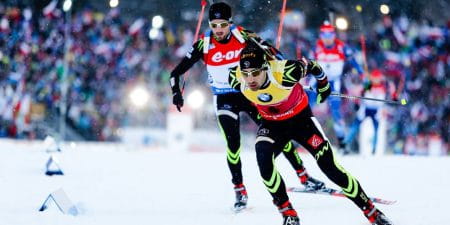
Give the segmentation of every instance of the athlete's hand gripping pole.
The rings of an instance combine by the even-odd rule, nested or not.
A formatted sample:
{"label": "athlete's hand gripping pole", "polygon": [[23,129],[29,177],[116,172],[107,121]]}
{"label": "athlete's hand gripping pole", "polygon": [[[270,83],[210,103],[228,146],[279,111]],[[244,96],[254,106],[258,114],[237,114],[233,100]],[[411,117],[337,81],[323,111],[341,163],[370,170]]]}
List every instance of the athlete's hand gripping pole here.
{"label": "athlete's hand gripping pole", "polygon": [[317,104],[323,103],[330,95],[331,93],[331,89],[330,84],[327,79],[326,77],[325,79],[321,80],[317,80],[317,86],[316,90],[318,94],[317,97]]}

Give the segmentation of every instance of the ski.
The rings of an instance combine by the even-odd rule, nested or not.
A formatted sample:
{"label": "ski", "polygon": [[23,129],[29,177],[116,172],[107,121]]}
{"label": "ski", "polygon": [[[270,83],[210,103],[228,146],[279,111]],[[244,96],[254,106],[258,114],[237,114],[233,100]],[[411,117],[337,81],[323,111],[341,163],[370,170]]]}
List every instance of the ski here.
{"label": "ski", "polygon": [[252,209],[252,207],[242,206],[240,207],[231,207],[231,211],[236,214],[238,214],[245,211],[251,211]]}
{"label": "ski", "polygon": [[[307,193],[316,194],[326,195],[340,197],[346,197],[344,193],[341,191],[331,188],[325,188],[318,190],[306,190],[305,188],[301,187],[291,187],[286,190],[289,192]],[[372,201],[372,202],[380,204],[391,205],[395,203],[397,202],[394,200],[387,200],[379,198],[373,197],[369,197]]]}

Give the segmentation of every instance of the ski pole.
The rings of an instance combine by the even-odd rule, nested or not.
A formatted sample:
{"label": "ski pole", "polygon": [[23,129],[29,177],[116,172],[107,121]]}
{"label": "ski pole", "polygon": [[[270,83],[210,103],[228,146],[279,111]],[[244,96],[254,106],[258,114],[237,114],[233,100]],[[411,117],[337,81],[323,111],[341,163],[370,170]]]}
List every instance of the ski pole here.
{"label": "ski pole", "polygon": [[[382,99],[373,98],[360,96],[352,96],[338,93],[332,92],[330,95],[332,96],[344,98],[351,99],[355,100],[356,99],[366,100],[382,102],[389,104],[404,105],[408,104],[407,103],[406,99],[404,99],[404,98],[399,101],[388,100]],[[267,56],[268,56],[272,59],[275,59],[275,56],[267,49],[263,46],[256,40],[254,38],[250,38],[250,40],[254,42],[257,46],[263,50]],[[303,86],[303,89],[309,91],[316,91],[310,86]]]}
{"label": "ski pole", "polygon": [[369,74],[368,64],[367,62],[366,43],[365,36],[366,35],[362,34],[360,36],[361,49],[362,53],[362,60],[364,71],[365,72],[364,76],[368,76]]}
{"label": "ski pole", "polygon": [[271,60],[275,60],[276,59],[275,55],[271,52],[254,38],[252,37],[250,37],[250,40],[256,44],[260,49],[264,51],[264,52]]}
{"label": "ski pole", "polygon": [[328,10],[328,15],[330,24],[334,27],[335,25],[335,11],[336,11],[333,7],[329,7]]}
{"label": "ski pole", "polygon": [[283,27],[284,20],[285,14],[286,4],[287,0],[283,0],[283,3],[281,11],[280,20],[278,31],[276,44],[276,48],[279,49],[281,40],[281,35]]}
{"label": "ski pole", "polygon": [[[404,99],[404,98],[399,101],[388,100],[382,99],[374,98],[359,96],[355,96],[347,95],[333,92],[329,95],[332,96],[344,98],[355,100],[356,99],[366,100],[373,101],[383,102],[383,103],[399,105],[406,105],[407,103],[406,99]],[[303,86],[304,90],[311,91],[316,91],[310,86]]]}
{"label": "ski pole", "polygon": [[207,4],[208,3],[204,0],[202,0],[201,3],[201,12],[199,16],[199,19],[197,23],[196,30],[194,38],[194,43],[196,42],[198,38],[199,32],[201,26],[201,22],[202,22],[205,9],[205,8]]}
{"label": "ski pole", "polygon": [[[199,15],[199,18],[197,23],[196,30],[194,37],[194,44],[197,41],[201,25],[201,21],[202,22],[205,9],[205,8],[207,4],[206,0],[201,0],[201,11]],[[186,82],[188,76],[188,72],[186,72],[185,76],[184,76],[182,88],[181,92],[183,95],[184,91]]]}

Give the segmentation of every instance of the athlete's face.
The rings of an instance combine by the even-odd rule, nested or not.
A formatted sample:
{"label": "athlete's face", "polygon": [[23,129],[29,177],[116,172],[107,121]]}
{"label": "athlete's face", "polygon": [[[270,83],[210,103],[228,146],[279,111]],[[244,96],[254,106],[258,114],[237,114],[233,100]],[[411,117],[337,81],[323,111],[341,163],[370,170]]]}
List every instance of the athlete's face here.
{"label": "athlete's face", "polygon": [[260,89],[266,80],[267,72],[264,68],[257,68],[259,69],[253,68],[247,68],[249,69],[245,69],[241,70],[242,76],[248,88],[253,91],[256,91]]}
{"label": "athlete's face", "polygon": [[332,46],[334,43],[336,35],[334,32],[321,32],[320,34],[320,38],[326,46]]}
{"label": "athlete's face", "polygon": [[230,22],[226,20],[220,19],[215,19],[211,21],[210,20],[209,24],[216,39],[220,41],[225,39],[228,35],[230,32]]}

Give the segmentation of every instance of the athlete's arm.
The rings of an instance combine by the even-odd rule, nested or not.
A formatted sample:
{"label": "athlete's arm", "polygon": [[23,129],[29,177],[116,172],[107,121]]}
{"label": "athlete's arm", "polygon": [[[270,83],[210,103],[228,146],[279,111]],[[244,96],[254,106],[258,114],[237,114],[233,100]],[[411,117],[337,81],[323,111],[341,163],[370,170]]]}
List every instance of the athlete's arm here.
{"label": "athlete's arm", "polygon": [[317,81],[321,82],[322,81],[327,80],[327,77],[322,68],[315,60],[307,60],[307,66],[306,74],[310,74],[314,76],[315,77]]}
{"label": "athlete's arm", "polygon": [[284,70],[283,75],[282,85],[284,86],[291,87],[298,83],[300,79],[304,77],[309,74],[313,75],[316,79],[318,81],[317,84],[316,90],[318,94],[317,99],[317,104],[324,102],[325,100],[331,93],[330,85],[328,81],[326,76],[321,67],[317,62],[313,60],[309,60],[305,58],[300,59],[302,60],[287,60]]}
{"label": "athlete's arm", "polygon": [[195,63],[201,59],[203,59],[203,39],[199,39],[190,49],[185,56],[181,61],[174,69],[171,73],[170,78],[170,85],[172,89],[172,92],[179,90],[179,79],[182,74],[183,74],[192,67]]}
{"label": "athlete's arm", "polygon": [[330,95],[331,93],[330,83],[329,83],[326,75],[321,67],[317,62],[313,60],[308,60],[306,68],[307,68],[306,73],[306,74],[310,74],[314,76],[317,81],[316,91],[318,95],[316,100],[317,104],[323,103]]}
{"label": "athlete's arm", "polygon": [[230,68],[228,81],[229,81],[230,86],[234,89],[240,91],[240,85],[241,85],[239,81],[236,76],[237,66]]}
{"label": "athlete's arm", "polygon": [[321,67],[316,61],[303,58],[299,60],[287,60],[284,69],[282,85],[288,87],[294,86],[298,82],[303,78],[310,74],[314,76],[318,81],[326,80],[326,76],[323,71]]}

